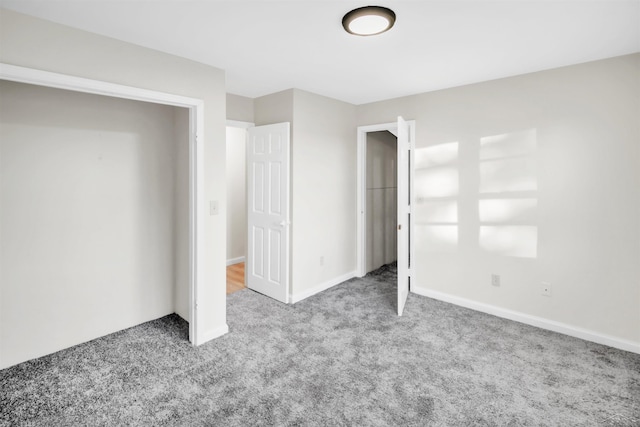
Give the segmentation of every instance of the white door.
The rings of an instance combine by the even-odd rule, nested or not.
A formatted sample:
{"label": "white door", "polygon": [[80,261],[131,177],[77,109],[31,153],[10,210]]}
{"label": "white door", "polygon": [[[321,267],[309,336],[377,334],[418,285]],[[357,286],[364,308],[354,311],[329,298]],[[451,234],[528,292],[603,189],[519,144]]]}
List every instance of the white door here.
{"label": "white door", "polygon": [[397,180],[397,189],[398,187],[397,200],[398,205],[397,212],[398,223],[397,230],[397,250],[398,259],[397,263],[398,275],[397,279],[398,283],[397,295],[398,299],[397,307],[399,316],[402,315],[409,291],[410,259],[409,242],[410,222],[410,158],[409,127],[407,123],[402,117],[398,117],[397,152],[397,160],[398,164],[397,171],[398,175]]}
{"label": "white door", "polygon": [[289,303],[289,236],[290,224],[289,219],[290,153],[290,123],[277,124],[248,128],[247,161],[247,219],[248,227],[247,234],[246,273],[247,287],[284,303]]}

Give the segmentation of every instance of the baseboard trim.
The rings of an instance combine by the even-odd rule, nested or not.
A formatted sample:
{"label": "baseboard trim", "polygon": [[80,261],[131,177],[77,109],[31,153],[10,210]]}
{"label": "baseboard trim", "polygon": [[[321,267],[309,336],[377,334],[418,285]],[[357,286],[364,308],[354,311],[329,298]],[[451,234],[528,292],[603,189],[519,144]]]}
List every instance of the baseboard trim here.
{"label": "baseboard trim", "polygon": [[245,262],[245,258],[246,257],[242,256],[240,257],[229,259],[226,261],[226,265],[228,266],[240,263]]}
{"label": "baseboard trim", "polygon": [[303,292],[291,295],[291,303],[294,304],[307,298],[314,295],[326,290],[334,286],[344,282],[356,276],[356,270],[348,273],[325,282],[313,288]]}
{"label": "baseboard trim", "polygon": [[423,288],[416,286],[412,286],[411,291],[416,294],[471,309],[536,327],[552,331],[600,344],[631,352],[640,354],[640,343],[635,342],[599,333],[559,322],[479,302],[441,292]]}
{"label": "baseboard trim", "polygon": [[224,325],[207,332],[203,334],[203,340],[202,342],[197,345],[199,345],[203,344],[209,341],[224,335],[228,333],[229,332],[229,328],[227,324],[225,323]]}

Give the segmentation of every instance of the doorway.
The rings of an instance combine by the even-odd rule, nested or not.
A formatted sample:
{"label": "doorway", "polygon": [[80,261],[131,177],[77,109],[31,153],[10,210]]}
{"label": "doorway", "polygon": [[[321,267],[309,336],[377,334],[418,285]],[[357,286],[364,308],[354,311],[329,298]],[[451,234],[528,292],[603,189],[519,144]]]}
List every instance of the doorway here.
{"label": "doorway", "polygon": [[[413,245],[410,237],[413,224],[411,209],[413,198],[413,156],[415,141],[415,121],[405,121],[402,117],[398,117],[397,122],[358,127],[358,183],[357,190],[358,200],[357,223],[357,276],[362,277],[382,261],[390,261],[394,254],[389,252],[393,245],[393,235],[390,226],[393,222],[394,216],[392,200],[395,194],[395,224],[397,271],[397,315],[402,315],[409,291],[411,278],[411,259],[415,259],[413,255]],[[393,160],[393,139],[390,134],[397,136],[395,146],[395,169]],[[394,168],[396,178],[395,183],[392,177]],[[373,146],[368,149],[368,142],[372,142]],[[368,154],[374,158],[368,160]],[[376,229],[379,235],[376,240]]]}
{"label": "doorway", "polygon": [[227,176],[227,221],[226,294],[228,295],[246,288],[245,274],[247,232],[246,173],[246,151],[247,129],[254,126],[254,123],[228,120],[226,130],[226,154]]}
{"label": "doorway", "polygon": [[290,122],[256,126],[252,123],[227,120],[227,191],[230,202],[227,206],[227,295],[241,289],[248,288],[284,303],[290,303],[289,258],[290,236]]}
{"label": "doorway", "polygon": [[366,233],[365,240],[366,266],[365,270],[367,274],[384,266],[391,267],[397,260],[397,238],[396,234],[397,218],[397,136],[387,130],[370,132],[366,134]]}

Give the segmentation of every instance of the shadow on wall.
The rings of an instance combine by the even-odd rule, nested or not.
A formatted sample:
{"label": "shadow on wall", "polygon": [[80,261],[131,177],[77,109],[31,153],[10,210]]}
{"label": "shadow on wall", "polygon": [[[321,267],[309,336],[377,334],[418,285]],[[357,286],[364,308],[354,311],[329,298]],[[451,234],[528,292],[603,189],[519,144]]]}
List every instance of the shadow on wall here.
{"label": "shadow on wall", "polygon": [[464,176],[468,182],[461,182],[461,146],[457,141],[416,149],[415,168],[415,226],[416,240],[423,250],[431,252],[455,252],[462,246],[498,255],[525,258],[537,258],[538,234],[536,217],[537,203],[537,180],[535,155],[537,147],[536,129],[529,129],[505,134],[482,137],[477,144],[467,147],[466,158],[473,155],[477,179],[472,180],[470,174]]}

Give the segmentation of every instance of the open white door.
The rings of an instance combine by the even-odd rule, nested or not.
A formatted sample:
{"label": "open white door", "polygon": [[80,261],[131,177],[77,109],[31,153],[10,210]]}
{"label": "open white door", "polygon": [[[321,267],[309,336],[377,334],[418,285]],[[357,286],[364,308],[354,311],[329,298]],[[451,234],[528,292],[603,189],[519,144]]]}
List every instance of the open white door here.
{"label": "open white door", "polygon": [[248,211],[247,220],[248,226],[247,235],[248,241],[246,257],[246,275],[247,287],[284,303],[288,303],[289,289],[289,237],[290,223],[289,219],[290,171],[290,125],[288,122],[248,128],[247,161],[247,203]]}
{"label": "open white door", "polygon": [[398,205],[397,212],[398,223],[397,230],[397,253],[398,257],[397,264],[398,275],[397,279],[398,285],[398,300],[397,307],[399,316],[402,315],[409,291],[410,259],[409,242],[410,222],[410,152],[409,127],[407,123],[400,115],[398,119],[397,150],[397,160],[398,164],[397,171],[398,175],[397,180],[397,189],[398,187],[397,200]]}

